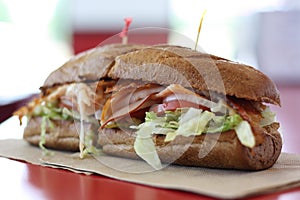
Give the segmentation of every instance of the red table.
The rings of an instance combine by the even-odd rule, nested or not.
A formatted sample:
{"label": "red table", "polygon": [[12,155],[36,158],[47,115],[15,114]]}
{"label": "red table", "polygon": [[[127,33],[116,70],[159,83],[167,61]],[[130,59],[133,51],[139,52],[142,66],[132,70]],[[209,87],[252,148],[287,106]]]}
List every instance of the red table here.
{"label": "red table", "polygon": [[[0,158],[1,171],[0,172],[1,182],[0,180],[1,194],[0,192],[1,199],[32,199],[36,200],[41,199],[65,199],[63,200],[71,199],[73,200],[78,199],[141,199],[145,200],[150,199],[180,199],[193,200],[197,199],[202,200],[211,198],[191,193],[171,190],[161,189],[120,181],[97,175],[86,175],[73,173],[66,170],[56,169],[34,165],[4,158]],[[300,188],[290,190],[251,198],[252,199],[300,199]]]}
{"label": "red table", "polygon": [[[116,180],[102,176],[96,175],[88,175],[78,174],[65,170],[43,167],[4,158],[0,158],[0,164],[1,168],[0,173],[0,195],[1,199],[56,199],[72,200],[79,199],[141,199],[145,200],[150,199],[185,199],[189,200],[194,199],[212,199],[212,198],[196,194],[179,191],[162,189],[155,188]],[[282,109],[277,109],[278,117],[279,121],[282,122],[282,129],[285,141],[284,152],[300,153],[300,145],[299,147],[300,136],[297,130],[297,123],[300,116],[300,107],[298,103],[300,99],[300,87],[280,87],[282,98]],[[271,194],[258,196],[250,199],[300,199],[300,187]]]}
{"label": "red table", "polygon": [[[74,200],[79,199],[141,199],[145,200],[150,199],[159,199],[163,200],[168,199],[202,200],[213,199],[208,197],[196,194],[179,191],[155,188],[116,180],[102,176],[96,175],[92,175],[88,176],[83,174],[78,174],[65,170],[39,166],[17,161],[4,158],[0,158],[0,163],[1,167],[0,176],[1,199],[32,199],[36,200],[43,199],[53,199],[57,200],[61,199],[65,200],[70,199]],[[258,196],[250,199],[278,199],[282,200],[287,199],[300,199],[300,187],[293,189],[268,195]]]}

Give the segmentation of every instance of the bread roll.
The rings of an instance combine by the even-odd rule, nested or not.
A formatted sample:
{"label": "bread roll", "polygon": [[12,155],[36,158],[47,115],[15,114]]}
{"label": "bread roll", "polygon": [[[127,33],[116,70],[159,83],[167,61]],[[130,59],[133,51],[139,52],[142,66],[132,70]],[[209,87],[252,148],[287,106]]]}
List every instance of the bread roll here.
{"label": "bread roll", "polygon": [[56,70],[51,73],[46,79],[42,88],[46,88],[66,83],[80,82],[89,81],[98,81],[99,79],[107,77],[107,74],[110,68],[113,64],[116,56],[136,50],[145,46],[139,45],[129,44],[125,45],[121,44],[112,44],[110,45],[100,46],[80,53],[72,58]]}
{"label": "bread roll", "polygon": [[152,83],[156,83],[162,85],[179,84],[185,87],[192,87],[194,90],[203,91],[215,92],[230,96],[234,96],[238,98],[242,98],[255,101],[264,102],[280,105],[280,101],[279,92],[272,80],[261,72],[249,66],[231,61],[212,55],[195,51],[187,48],[177,46],[148,47],[116,57],[116,62],[109,72],[109,77],[116,79],[126,79],[141,80]]}
{"label": "bread roll", "polygon": [[[146,48],[118,56],[108,75],[111,79],[127,79],[135,81],[142,81],[146,83],[153,83],[165,86],[172,84],[178,84],[197,93],[208,96],[215,94],[225,98],[240,99],[244,102],[251,104],[257,102],[258,104],[267,103],[280,105],[280,99],[279,92],[272,80],[264,74],[250,66],[238,63],[212,55],[195,51],[185,47],[166,45],[159,45]],[[162,162],[182,165],[249,170],[261,170],[271,167],[277,160],[282,148],[282,141],[280,133],[278,131],[279,123],[275,122],[272,124],[261,128],[257,120],[257,116],[252,115],[250,110],[250,115],[245,120],[251,124],[252,131],[256,138],[256,145],[252,148],[242,145],[237,136],[236,132],[232,130],[220,133],[206,134],[194,137],[177,136],[172,142],[164,142],[165,135],[153,134],[153,139],[158,155]],[[134,131],[104,128],[99,130],[99,138],[98,142],[103,148],[103,152],[113,155],[137,159],[138,157],[133,147],[136,135]],[[244,107],[243,102],[239,106]],[[206,152],[204,156],[202,152]]]}

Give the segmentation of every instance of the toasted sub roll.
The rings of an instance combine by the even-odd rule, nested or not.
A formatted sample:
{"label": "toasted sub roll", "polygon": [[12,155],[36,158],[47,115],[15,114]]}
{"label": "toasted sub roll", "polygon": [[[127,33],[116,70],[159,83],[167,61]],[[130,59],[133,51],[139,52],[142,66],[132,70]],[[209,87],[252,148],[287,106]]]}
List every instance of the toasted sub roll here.
{"label": "toasted sub roll", "polygon": [[[113,79],[120,80],[130,80],[134,82],[139,82],[136,86],[130,89],[128,85],[122,85],[117,89],[111,98],[107,100],[105,112],[102,113],[101,126],[99,133],[98,145],[102,146],[104,152],[116,156],[145,160],[155,168],[160,168],[159,162],[191,166],[247,170],[261,170],[271,167],[279,157],[282,146],[282,138],[278,131],[279,123],[275,120],[266,122],[267,118],[264,112],[268,109],[268,104],[280,105],[280,96],[275,84],[270,78],[258,70],[250,66],[235,62],[213,55],[192,50],[184,47],[168,45],[157,45],[117,56],[115,63],[107,75]],[[244,131],[234,127],[211,133],[205,133],[209,128],[204,129],[199,133],[190,133],[180,132],[178,127],[171,130],[171,140],[165,130],[161,132],[153,127],[158,126],[164,128],[158,122],[151,128],[141,128],[148,123],[152,118],[142,118],[142,123],[138,126],[132,125],[125,128],[122,121],[136,115],[144,109],[145,115],[150,112],[154,112],[157,117],[164,117],[167,111],[175,112],[174,101],[179,109],[197,108],[201,112],[208,111],[206,116],[216,116],[221,115],[213,108],[218,102],[223,101],[226,108],[223,114],[227,117],[237,114],[248,128],[246,132],[252,141],[247,140],[239,133]],[[137,144],[138,139],[146,136],[152,138],[155,149],[151,148],[152,154],[150,159],[142,144]],[[121,99],[126,99],[129,103],[127,116],[122,109],[117,107],[125,101]],[[144,89],[146,96],[139,96]],[[182,125],[180,116],[177,123]],[[146,145],[151,145],[152,142],[148,140]],[[139,87],[141,81],[145,86]],[[198,101],[192,100],[194,98],[203,100]]]}

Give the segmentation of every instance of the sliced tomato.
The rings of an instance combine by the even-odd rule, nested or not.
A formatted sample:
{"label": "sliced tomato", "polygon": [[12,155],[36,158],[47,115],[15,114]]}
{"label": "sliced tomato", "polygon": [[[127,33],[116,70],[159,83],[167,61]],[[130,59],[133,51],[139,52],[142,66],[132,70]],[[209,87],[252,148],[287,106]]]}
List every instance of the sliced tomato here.
{"label": "sliced tomato", "polygon": [[191,102],[183,100],[170,100],[172,101],[165,102],[161,104],[157,104],[151,107],[149,111],[152,111],[158,114],[158,115],[166,113],[164,112],[166,111],[174,111],[178,108],[189,108],[191,107],[204,110],[208,110],[208,108]]}

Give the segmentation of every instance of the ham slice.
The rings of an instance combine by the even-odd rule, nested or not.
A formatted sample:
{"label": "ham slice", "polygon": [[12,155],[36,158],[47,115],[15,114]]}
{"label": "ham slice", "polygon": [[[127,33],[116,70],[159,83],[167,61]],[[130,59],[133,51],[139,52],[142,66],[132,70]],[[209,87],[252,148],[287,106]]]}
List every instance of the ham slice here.
{"label": "ham slice", "polygon": [[138,87],[128,87],[128,85],[124,85],[124,88],[120,87],[118,91],[112,95],[103,108],[101,118],[101,128],[105,127],[106,124],[110,122],[117,119],[128,116],[133,113],[141,109],[149,107],[154,104],[159,103],[163,101],[171,101],[172,99],[188,101],[209,108],[216,107],[218,103],[215,103],[185,88],[178,84],[172,84],[167,87],[165,87],[153,84],[147,84],[142,86],[137,84]]}
{"label": "ham slice", "polygon": [[104,106],[102,112],[101,121],[101,125],[102,129],[108,122],[121,118],[130,114],[136,111],[150,106],[156,103],[162,99],[154,96],[155,94],[163,90],[165,87],[152,84],[147,84],[138,88],[126,88],[114,93]]}
{"label": "ham slice", "polygon": [[165,102],[167,102],[173,100],[183,100],[191,102],[208,108],[212,108],[217,106],[217,104],[216,103],[209,100],[204,97],[201,96],[192,91],[185,88],[178,84],[172,84],[160,92],[155,95],[155,98],[163,98]]}

